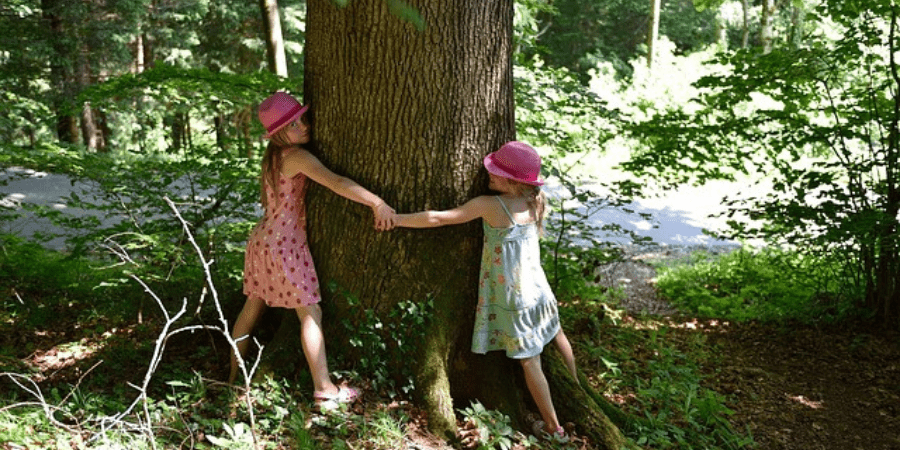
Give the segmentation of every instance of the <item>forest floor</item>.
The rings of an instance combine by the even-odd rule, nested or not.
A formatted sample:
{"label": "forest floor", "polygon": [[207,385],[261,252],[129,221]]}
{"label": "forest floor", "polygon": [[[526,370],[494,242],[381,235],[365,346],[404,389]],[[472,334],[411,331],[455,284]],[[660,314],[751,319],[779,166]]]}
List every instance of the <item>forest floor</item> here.
{"label": "forest floor", "polygon": [[[691,334],[704,333],[709,350],[721,355],[717,367],[704,367],[706,387],[726,396],[728,407],[734,411],[730,419],[735,429],[751,434],[759,449],[874,450],[900,450],[900,335],[880,331],[856,324],[822,327],[799,325],[731,324],[714,321],[699,321],[670,315],[667,321],[672,331],[666,339],[687,339]],[[3,371],[28,368],[41,385],[74,386],[91,377],[104,376],[108,385],[135,382],[146,370],[146,359],[137,354],[128,359],[110,352],[127,352],[141,342],[155,340],[153,327],[134,327],[104,331],[119,336],[106,341],[118,343],[104,350],[91,345],[90,330],[72,320],[75,315],[59,311],[38,330],[13,322],[0,323],[0,365]],[[425,432],[427,425],[423,413],[407,403],[393,404],[368,391],[362,402],[354,408],[359,414],[399,407],[410,420],[406,429],[411,448],[422,449],[471,448],[472,425],[461,421],[462,437],[451,447]],[[653,270],[641,261],[618,266],[611,279],[627,280],[628,290],[637,303],[630,306],[639,310],[655,309],[659,313],[672,312],[653,293]],[[210,380],[221,380],[225,360],[198,349],[202,343],[195,338],[171,339],[164,362],[178,360]],[[574,329],[568,337],[575,343],[583,338]],[[210,391],[230,389],[213,382]]]}
{"label": "forest floor", "polygon": [[879,331],[868,324],[851,323],[823,326],[791,324],[729,323],[715,320],[701,321],[691,318],[679,318],[664,299],[657,298],[654,286],[656,271],[641,259],[654,259],[654,255],[646,255],[609,268],[604,284],[624,287],[626,299],[623,306],[633,314],[647,311],[669,317],[670,338],[696,333],[706,333],[708,348],[718,353],[722,362],[718,367],[704,367],[706,387],[726,396],[728,407],[735,412],[729,419],[736,430],[743,430],[753,437],[760,450],[900,450],[900,333]]}

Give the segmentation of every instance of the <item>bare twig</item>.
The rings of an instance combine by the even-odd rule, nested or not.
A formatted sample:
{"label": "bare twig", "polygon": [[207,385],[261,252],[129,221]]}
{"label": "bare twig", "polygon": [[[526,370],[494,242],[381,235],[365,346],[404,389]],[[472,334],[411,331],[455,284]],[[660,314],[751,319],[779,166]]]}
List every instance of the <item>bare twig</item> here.
{"label": "bare twig", "polygon": [[50,423],[71,433],[77,433],[78,429],[58,421],[54,415],[55,411],[64,411],[60,407],[49,404],[44,396],[43,392],[37,384],[37,383],[25,375],[13,373],[3,372],[0,376],[5,376],[27,393],[31,394],[38,401],[34,402],[22,402],[0,408],[0,411],[25,406],[40,406],[43,410],[45,415]]}
{"label": "bare twig", "polygon": [[[218,295],[213,282],[212,275],[209,268],[213,261],[207,261],[201,249],[190,230],[188,223],[184,220],[174,203],[168,197],[164,197],[165,202],[169,205],[175,215],[181,223],[190,243],[194,248],[201,262],[210,292],[222,326],[221,330],[236,357],[240,369],[244,378],[244,386],[247,394],[246,399],[251,425],[251,432],[254,442],[257,442],[256,433],[255,413],[253,408],[252,395],[250,384],[253,374],[258,365],[260,357],[257,359],[252,368],[248,371],[246,364],[237,346],[237,342],[231,336],[229,332],[230,327],[221,306]],[[260,354],[263,348],[260,347]]]}

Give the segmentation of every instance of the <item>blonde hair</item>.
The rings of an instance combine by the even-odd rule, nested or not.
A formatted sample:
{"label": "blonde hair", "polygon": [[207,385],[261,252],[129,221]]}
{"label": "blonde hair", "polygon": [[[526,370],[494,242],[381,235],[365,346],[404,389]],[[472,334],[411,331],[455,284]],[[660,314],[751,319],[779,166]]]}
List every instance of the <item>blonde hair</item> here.
{"label": "blonde hair", "polygon": [[260,201],[264,209],[267,207],[267,199],[265,186],[268,183],[273,190],[278,188],[278,175],[281,169],[283,150],[293,145],[289,140],[287,136],[287,131],[288,127],[284,127],[272,136],[267,146],[261,162],[260,193]]}
{"label": "blonde hair", "polygon": [[536,223],[539,235],[544,235],[544,230],[543,223],[547,209],[547,200],[546,195],[543,191],[540,186],[536,186],[516,181],[516,180],[507,179],[515,195],[527,198],[527,204],[536,217]]}

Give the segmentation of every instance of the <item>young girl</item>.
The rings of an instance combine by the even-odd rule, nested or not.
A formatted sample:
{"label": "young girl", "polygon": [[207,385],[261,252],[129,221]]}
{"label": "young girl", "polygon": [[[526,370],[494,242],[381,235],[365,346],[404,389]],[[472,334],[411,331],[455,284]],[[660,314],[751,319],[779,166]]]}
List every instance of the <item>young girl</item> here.
{"label": "young girl", "polygon": [[[346,177],[337,175],[324,166],[319,160],[302,146],[310,141],[310,128],[304,114],[308,108],[286,93],[277,92],[261,103],[258,110],[259,119],[268,132],[264,137],[270,140],[262,161],[261,201],[266,213],[253,230],[246,245],[243,288],[247,300],[234,325],[232,335],[242,356],[247,352],[249,334],[267,306],[295,309],[301,323],[301,343],[314,382],[314,397],[317,402],[347,403],[352,401],[360,394],[356,389],[336,386],[329,376],[322,330],[319,283],[307,244],[305,194],[310,179],[349,199],[371,207],[374,213],[376,229],[386,229],[393,226],[394,211],[380,198]],[[236,355],[232,355],[229,382],[233,382],[237,376],[238,366]]]}
{"label": "young girl", "polygon": [[429,211],[397,215],[397,226],[419,228],[458,224],[479,218],[483,219],[484,239],[478,302],[473,338],[472,351],[479,354],[503,349],[508,357],[519,360],[524,370],[526,383],[543,419],[534,423],[534,433],[548,432],[563,437],[564,433],[553,406],[547,381],[541,367],[540,355],[546,345],[552,340],[559,349],[570,372],[577,379],[572,349],[560,326],[556,301],[540,264],[539,233],[543,231],[542,223],[546,208],[546,199],[540,187],[543,183],[539,178],[541,160],[535,150],[527,144],[515,141],[507,143],[484,159],[484,165],[490,175],[490,188],[501,195],[477,197],[454,209],[445,211]]}

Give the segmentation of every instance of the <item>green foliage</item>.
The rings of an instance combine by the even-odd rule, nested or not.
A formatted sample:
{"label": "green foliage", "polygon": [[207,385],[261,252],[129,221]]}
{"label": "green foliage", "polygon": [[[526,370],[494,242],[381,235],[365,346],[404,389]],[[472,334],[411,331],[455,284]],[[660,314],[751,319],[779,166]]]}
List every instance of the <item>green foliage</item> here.
{"label": "green foliage", "polygon": [[756,250],[744,248],[716,258],[698,251],[687,263],[660,268],[657,287],[660,293],[675,305],[701,317],[722,318],[738,321],[756,320],[769,321],[799,320],[806,322],[842,319],[852,312],[852,301],[855,297],[847,295],[849,281],[840,278],[841,266],[846,261],[839,261],[771,248]]}
{"label": "green foliage", "polygon": [[[734,412],[725,404],[730,400],[705,386],[706,372],[704,368],[717,365],[718,353],[711,352],[703,333],[684,333],[670,322],[647,319],[627,324],[615,319],[622,316],[624,312],[610,309],[602,323],[594,319],[598,316],[598,305],[584,304],[563,304],[560,312],[583,339],[572,339],[581,367],[599,367],[596,374],[600,389],[607,397],[629,399],[621,408],[638,417],[622,430],[628,438],[643,448],[677,449],[745,449],[753,445],[753,439],[734,431],[728,419]],[[589,330],[583,329],[585,323],[591,324]]]}
{"label": "green foliage", "polygon": [[510,418],[498,411],[492,410],[488,410],[479,402],[473,401],[470,406],[461,410],[461,412],[465,420],[470,421],[474,424],[478,433],[478,450],[490,450],[495,449],[510,450],[515,442],[516,434],[515,430],[512,428]]}
{"label": "green foliage", "polygon": [[605,209],[614,209],[630,214],[635,213],[626,207],[628,199],[618,195],[605,193],[610,191],[607,185],[577,174],[584,156],[605,153],[604,145],[614,137],[617,119],[598,96],[580,83],[565,69],[557,69],[544,66],[536,57],[526,65],[516,67],[517,129],[518,138],[538,148],[549,149],[543,158],[547,173],[561,184],[557,192],[549,197],[552,214],[548,215],[546,223],[549,238],[542,240],[542,260],[553,290],[564,297],[596,298],[602,295],[598,287],[584,282],[584,277],[598,265],[620,257],[614,247],[616,242],[626,241],[640,243],[647,240],[613,222],[597,226],[592,224],[592,217]]}
{"label": "green foliage", "polygon": [[516,106],[516,129],[518,137],[536,147],[549,147],[555,156],[577,153],[603,152],[604,144],[613,137],[616,130],[614,113],[607,108],[604,101],[581,84],[568,70],[546,67],[538,57],[514,67]]}
{"label": "green foliage", "polygon": [[288,90],[299,80],[280,78],[268,71],[256,71],[245,74],[237,74],[213,71],[207,68],[183,68],[172,65],[159,64],[138,74],[124,74],[92,86],[81,93],[81,100],[112,108],[118,107],[125,109],[133,106],[131,102],[140,97],[147,97],[155,99],[161,102],[184,105],[197,105],[214,102],[230,107],[244,106],[261,100],[270,92],[281,89]]}
{"label": "green foliage", "polygon": [[525,64],[536,55],[547,50],[538,45],[538,39],[545,31],[541,17],[545,15],[552,16],[558,13],[550,1],[546,0],[519,0],[514,3],[514,24],[513,37],[515,44],[513,55],[518,66]]}
{"label": "green foliage", "polygon": [[[632,69],[626,62],[643,50],[650,11],[650,2],[635,0],[613,0],[602,2],[583,0],[562,0],[553,2],[553,9],[540,11],[541,28],[547,27],[537,40],[542,57],[552,66],[569,68],[585,83],[588,78],[589,71],[601,63],[610,63],[619,75],[629,75]],[[698,50],[714,42],[716,25],[715,11],[695,9],[689,1],[663,2],[660,18],[660,35],[674,43],[680,53]]]}
{"label": "green foliage", "polygon": [[233,426],[224,422],[223,427],[224,434],[220,437],[213,435],[207,435],[206,437],[214,446],[228,449],[232,449],[243,450],[241,449],[252,450],[258,448],[255,442],[254,437],[247,425],[243,423],[238,423]]}
{"label": "green foliage", "polygon": [[383,317],[380,312],[372,309],[358,307],[360,299],[331,282],[328,289],[345,297],[351,310],[358,311],[357,317],[344,317],[341,321],[346,330],[349,342],[357,354],[352,363],[358,373],[372,380],[373,386],[380,391],[384,391],[392,398],[401,395],[409,395],[415,387],[412,365],[402,364],[390,367],[384,363],[388,361],[398,363],[415,359],[433,313],[433,300],[429,298],[422,302],[400,301]]}
{"label": "green foliage", "polygon": [[368,437],[369,448],[376,450],[391,450],[399,448],[404,448],[406,432],[404,431],[405,425],[410,419],[404,413],[395,418],[390,412],[382,410],[377,410],[370,419],[362,424],[361,429],[361,433]]}
{"label": "green foliage", "polygon": [[101,318],[115,320],[134,312],[138,305],[116,302],[126,292],[135,290],[118,288],[95,289],[101,284],[118,275],[117,271],[103,267],[102,263],[79,258],[73,258],[55,251],[45,249],[37,243],[25,241],[10,235],[0,235],[0,285],[4,286],[2,302],[3,308],[2,318],[29,327],[44,328],[51,322],[59,322],[63,310],[69,320],[80,322],[85,329],[93,329]]}
{"label": "green foliage", "polygon": [[[898,194],[900,145],[894,137],[899,113],[894,107],[897,88],[896,63],[890,56],[897,36],[889,20],[874,8],[863,12],[827,1],[816,13],[839,24],[839,37],[823,34],[811,36],[803,47],[778,48],[767,55],[746,51],[723,55],[715,62],[732,70],[705,77],[696,83],[703,93],[696,98],[700,108],[696,113],[674,112],[657,115],[630,128],[634,135],[648,144],[647,149],[635,155],[624,167],[636,174],[669,183],[732,177],[738,174],[766,174],[770,181],[760,194],[732,201],[729,216],[747,217],[755,221],[732,220],[728,237],[765,239],[813,252],[825,252],[846,262],[847,278],[859,280],[858,292],[869,291],[872,306],[892,302],[886,286],[894,285],[900,263],[897,257],[900,198]],[[898,316],[882,318],[895,323]]]}
{"label": "green foliage", "polygon": [[216,148],[196,148],[191,152],[180,155],[159,155],[155,157],[90,153],[50,147],[27,153],[13,151],[0,155],[9,164],[39,167],[66,174],[81,186],[64,200],[69,207],[83,208],[96,214],[77,217],[58,210],[35,211],[40,215],[50,219],[64,230],[71,250],[77,254],[110,248],[116,254],[128,253],[132,271],[150,279],[167,279],[177,266],[197,271],[194,253],[186,239],[180,223],[163,199],[168,196],[179,206],[181,215],[191,225],[193,234],[220,263],[215,266],[220,280],[239,281],[242,268],[243,243],[258,215],[254,207],[258,201],[257,169],[252,161],[233,157]]}
{"label": "green foliage", "polygon": [[739,449],[745,448],[753,443],[752,439],[738,435],[733,430],[727,417],[735,413],[725,405],[726,400],[724,396],[702,386],[702,378],[697,360],[702,354],[698,345],[693,346],[691,355],[667,345],[658,337],[668,332],[666,328],[650,331],[649,349],[656,357],[647,362],[648,378],[635,378],[635,391],[646,421],[636,423],[633,433],[637,444],[654,448],[706,448]]}

